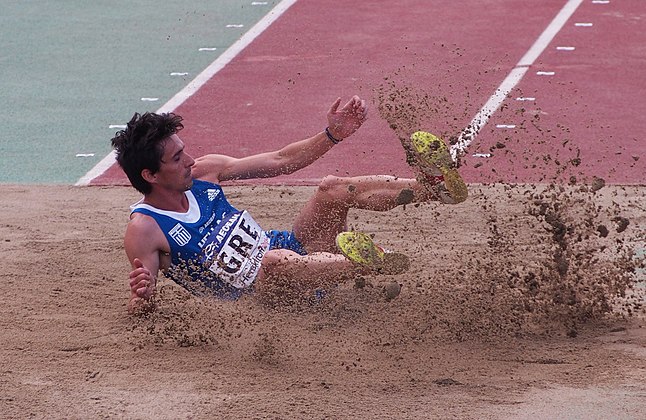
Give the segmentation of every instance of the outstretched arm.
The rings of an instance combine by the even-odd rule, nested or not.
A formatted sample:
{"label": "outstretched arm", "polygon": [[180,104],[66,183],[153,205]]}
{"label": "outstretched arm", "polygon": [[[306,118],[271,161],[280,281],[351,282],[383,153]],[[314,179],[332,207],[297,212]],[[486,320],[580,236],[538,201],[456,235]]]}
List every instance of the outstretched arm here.
{"label": "outstretched arm", "polygon": [[336,140],[340,141],[355,133],[367,118],[367,107],[365,101],[355,96],[339,109],[341,102],[340,97],[332,104],[327,114],[328,126],[328,132],[323,131],[310,138],[292,143],[276,151],[263,153],[242,158],[237,158],[221,155],[207,155],[197,159],[193,169],[193,177],[216,182],[236,179],[265,178],[292,173],[309,165],[318,159],[334,146]]}

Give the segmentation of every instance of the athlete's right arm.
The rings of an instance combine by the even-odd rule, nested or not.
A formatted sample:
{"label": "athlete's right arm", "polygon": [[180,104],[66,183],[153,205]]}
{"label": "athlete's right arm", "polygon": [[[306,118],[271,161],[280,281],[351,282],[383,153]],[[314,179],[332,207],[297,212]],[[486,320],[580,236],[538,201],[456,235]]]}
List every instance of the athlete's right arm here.
{"label": "athlete's right arm", "polygon": [[124,238],[124,244],[127,256],[133,269],[129,274],[129,283],[131,294],[128,308],[130,312],[136,311],[141,306],[151,299],[155,291],[157,277],[160,267],[160,252],[166,252],[167,242],[157,224],[152,218],[135,212],[127,226]]}

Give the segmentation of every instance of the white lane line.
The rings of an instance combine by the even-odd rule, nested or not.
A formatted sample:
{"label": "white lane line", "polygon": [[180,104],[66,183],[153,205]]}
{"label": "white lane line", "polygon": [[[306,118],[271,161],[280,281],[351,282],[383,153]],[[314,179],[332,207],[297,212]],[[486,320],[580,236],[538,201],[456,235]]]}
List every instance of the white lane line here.
{"label": "white lane line", "polygon": [[216,51],[217,49],[217,47],[202,47],[197,50],[199,51]]}
{"label": "white lane line", "polygon": [[557,45],[556,50],[561,51],[573,51],[577,48],[570,46],[558,46]]}
{"label": "white lane line", "polygon": [[608,0],[592,0],[592,4],[608,4],[611,2]]}
{"label": "white lane line", "polygon": [[470,145],[478,133],[516,85],[520,82],[529,68],[546,48],[584,0],[569,0],[525,54],[511,71],[491,97],[474,117],[471,122],[461,133],[456,143],[451,146],[451,154],[454,159],[459,155],[464,153],[465,149]]}
{"label": "white lane line", "polygon": [[496,128],[505,129],[512,129],[516,127],[516,125],[512,124],[498,124],[497,123]]}
{"label": "white lane line", "polygon": [[[155,112],[162,113],[172,112],[196,92],[211,78],[231,61],[257,37],[273,23],[294,4],[298,0],[282,0],[263,18],[217,58],[203,71],[199,74],[186,86]],[[91,181],[105,172],[115,163],[115,152],[113,150],[77,181],[75,185],[79,186],[88,185]]]}
{"label": "white lane line", "polygon": [[516,100],[519,101],[534,101],[537,99],[534,97],[517,97]]}
{"label": "white lane line", "polygon": [[593,25],[593,23],[585,22],[580,22],[573,24],[577,27],[592,27]]}
{"label": "white lane line", "polygon": [[159,98],[155,97],[143,97],[142,96],[141,101],[148,102],[154,102],[159,100]]}
{"label": "white lane line", "polygon": [[555,75],[555,72],[551,71],[538,71],[537,70],[536,75],[543,76],[551,76]]}

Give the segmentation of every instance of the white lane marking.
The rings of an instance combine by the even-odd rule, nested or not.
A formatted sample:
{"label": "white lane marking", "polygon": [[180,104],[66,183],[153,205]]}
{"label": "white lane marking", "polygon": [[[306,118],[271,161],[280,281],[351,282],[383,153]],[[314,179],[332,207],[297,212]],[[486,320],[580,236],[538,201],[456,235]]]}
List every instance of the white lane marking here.
{"label": "white lane marking", "polygon": [[492,154],[488,153],[476,153],[472,155],[473,157],[482,158],[488,158],[492,156]]}
{"label": "white lane marking", "polygon": [[573,24],[577,27],[592,27],[593,25],[593,23],[585,22],[580,22]]}
{"label": "white lane marking", "polygon": [[512,129],[516,127],[516,125],[512,124],[498,124],[497,123],[496,128],[507,129]]}
{"label": "white lane marking", "polygon": [[190,74],[187,72],[172,72],[168,75],[173,76],[186,76]]}
{"label": "white lane marking", "polygon": [[250,5],[255,6],[266,5],[269,3],[267,2],[254,1],[250,3],[252,4]]}
{"label": "white lane marking", "polygon": [[534,97],[517,97],[516,100],[519,101],[534,101],[537,99]]}
{"label": "white lane marking", "polygon": [[78,153],[74,156],[77,157],[93,157],[96,155],[93,153]]}
{"label": "white lane marking", "polygon": [[457,141],[450,149],[452,157],[456,159],[458,155],[463,153],[487,122],[493,113],[495,112],[511,91],[521,80],[529,68],[546,48],[584,0],[569,0],[567,2],[534,43],[511,71],[491,97],[474,117],[470,123],[460,134]]}
{"label": "white lane marking", "polygon": [[551,76],[555,75],[555,72],[551,71],[538,71],[537,70],[536,75],[543,76]]}
{"label": "white lane marking", "polygon": [[558,46],[557,45],[556,50],[561,51],[573,51],[577,48],[570,46]]}
{"label": "white lane marking", "polygon": [[197,50],[199,51],[215,51],[218,49],[215,47],[202,47]]}
{"label": "white lane marking", "polygon": [[154,102],[159,100],[159,98],[153,97],[143,97],[142,96],[141,101],[148,102]]}
{"label": "white lane marking", "polygon": [[[257,37],[273,23],[294,4],[298,0],[282,0],[264,17],[217,58],[204,70],[199,74],[180,91],[161,107],[155,113],[163,113],[172,112],[196,92],[212,77],[231,61]],[[115,162],[116,152],[112,151],[74,184],[80,186],[87,185],[95,178],[99,176],[109,169]]]}
{"label": "white lane marking", "polygon": [[227,23],[226,28],[241,28],[245,26],[241,24],[240,24],[228,24]]}
{"label": "white lane marking", "polygon": [[592,4],[608,4],[611,2],[608,0],[592,0]]}
{"label": "white lane marking", "polygon": [[113,129],[124,129],[128,127],[126,125],[118,124],[112,124],[108,126],[108,128]]}

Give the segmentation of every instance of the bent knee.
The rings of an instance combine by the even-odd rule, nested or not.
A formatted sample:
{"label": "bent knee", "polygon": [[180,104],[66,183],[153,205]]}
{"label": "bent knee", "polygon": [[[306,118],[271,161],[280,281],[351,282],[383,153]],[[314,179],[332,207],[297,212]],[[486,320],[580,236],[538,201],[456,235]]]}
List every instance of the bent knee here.
{"label": "bent knee", "polygon": [[345,196],[345,195],[355,193],[356,187],[353,183],[351,178],[334,176],[335,175],[326,175],[321,181],[318,186],[318,192],[327,194],[334,197]]}
{"label": "bent knee", "polygon": [[272,249],[267,252],[262,259],[261,266],[264,271],[269,273],[274,272],[277,270],[280,270],[293,259],[299,256],[299,255],[292,251],[285,249]]}
{"label": "bent knee", "polygon": [[340,185],[343,179],[343,178],[332,175],[328,175],[323,178],[322,179],[318,186],[318,190],[323,192],[327,192],[335,188],[339,185]]}

